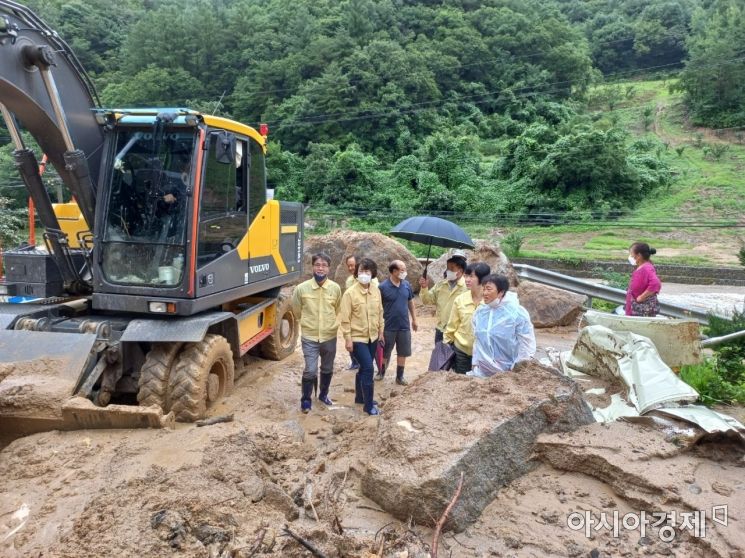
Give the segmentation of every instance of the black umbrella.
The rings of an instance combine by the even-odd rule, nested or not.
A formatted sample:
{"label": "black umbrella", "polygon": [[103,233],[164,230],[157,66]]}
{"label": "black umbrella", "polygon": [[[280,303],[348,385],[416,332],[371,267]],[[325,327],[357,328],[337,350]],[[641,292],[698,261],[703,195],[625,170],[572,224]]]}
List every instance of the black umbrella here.
{"label": "black umbrella", "polygon": [[432,245],[448,248],[474,248],[474,244],[468,234],[455,224],[445,219],[429,216],[417,216],[406,219],[394,227],[389,233],[393,236],[429,245],[427,261],[423,275],[426,279],[426,269],[428,265]]}

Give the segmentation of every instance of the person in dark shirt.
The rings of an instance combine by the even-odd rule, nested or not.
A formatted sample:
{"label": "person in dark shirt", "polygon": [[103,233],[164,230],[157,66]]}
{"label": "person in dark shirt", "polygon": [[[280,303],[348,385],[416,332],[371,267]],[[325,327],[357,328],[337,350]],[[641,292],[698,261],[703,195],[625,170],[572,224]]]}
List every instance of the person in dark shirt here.
{"label": "person in dark shirt", "polygon": [[395,344],[397,358],[396,383],[400,385],[407,385],[408,382],[404,379],[404,370],[406,358],[411,355],[411,330],[417,331],[418,327],[413,303],[414,293],[406,278],[407,273],[405,262],[395,259],[389,266],[390,278],[378,285],[381,293],[384,315],[384,364],[374,379],[382,381]]}

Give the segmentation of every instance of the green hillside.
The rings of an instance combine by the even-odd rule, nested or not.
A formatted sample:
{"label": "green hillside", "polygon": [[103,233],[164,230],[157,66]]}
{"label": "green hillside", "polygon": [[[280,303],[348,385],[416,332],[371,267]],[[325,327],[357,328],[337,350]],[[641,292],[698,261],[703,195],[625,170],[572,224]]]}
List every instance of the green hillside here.
{"label": "green hillside", "polygon": [[[637,136],[657,143],[656,152],[673,168],[675,179],[668,187],[649,193],[628,216],[620,217],[619,222],[640,222],[642,226],[626,226],[610,223],[555,227],[507,227],[507,233],[517,230],[525,236],[521,252],[523,256],[601,260],[624,259],[629,245],[634,241],[645,241],[658,249],[656,261],[672,263],[738,265],[737,254],[745,238],[745,223],[745,133],[743,129],[717,130],[695,127],[689,124],[681,94],[670,92],[671,80],[626,82],[597,89],[589,95],[595,101],[588,107],[611,125],[614,120]],[[613,103],[613,91],[620,94],[621,100]],[[608,98],[613,108],[609,110]]]}

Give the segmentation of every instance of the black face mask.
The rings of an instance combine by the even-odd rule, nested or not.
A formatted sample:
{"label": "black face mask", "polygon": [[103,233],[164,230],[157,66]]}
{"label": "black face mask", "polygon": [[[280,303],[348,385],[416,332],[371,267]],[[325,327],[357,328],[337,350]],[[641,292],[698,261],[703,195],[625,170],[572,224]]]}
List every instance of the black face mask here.
{"label": "black face mask", "polygon": [[327,274],[322,274],[314,272],[313,276],[317,283],[321,283],[326,280],[327,276]]}

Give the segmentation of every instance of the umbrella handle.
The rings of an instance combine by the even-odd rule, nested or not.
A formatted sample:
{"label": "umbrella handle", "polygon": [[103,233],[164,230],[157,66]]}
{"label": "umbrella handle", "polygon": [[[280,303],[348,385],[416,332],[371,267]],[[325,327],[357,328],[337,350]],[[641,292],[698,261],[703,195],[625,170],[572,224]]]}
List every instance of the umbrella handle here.
{"label": "umbrella handle", "polygon": [[432,240],[430,237],[430,241],[428,247],[427,261],[426,261],[424,269],[423,274],[422,273],[423,278],[427,279],[427,270],[430,258],[432,242]]}

